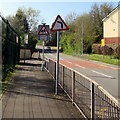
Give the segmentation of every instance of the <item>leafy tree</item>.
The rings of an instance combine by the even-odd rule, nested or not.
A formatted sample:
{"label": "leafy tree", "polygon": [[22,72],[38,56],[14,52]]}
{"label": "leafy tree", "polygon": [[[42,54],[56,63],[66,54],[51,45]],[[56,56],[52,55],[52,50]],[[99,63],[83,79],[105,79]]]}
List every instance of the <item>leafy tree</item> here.
{"label": "leafy tree", "polygon": [[[65,32],[65,33],[62,34],[62,36],[67,36],[65,37],[66,39],[67,40],[63,39],[62,38],[61,43],[62,47],[66,47],[62,44],[66,41],[69,43],[66,43],[67,45],[70,44],[68,45],[72,47],[71,48],[69,47],[70,50],[69,51],[73,53],[75,52],[76,53],[81,53],[82,51],[82,25],[84,25],[84,52],[91,52],[91,45],[95,40],[95,33],[93,32],[94,30],[92,29],[94,29],[92,24],[91,23],[91,19],[89,14],[84,14],[78,17],[77,18],[73,23],[69,24],[69,26],[70,30]],[[67,38],[68,36],[68,40]]]}
{"label": "leafy tree", "polygon": [[24,9],[19,8],[17,11],[15,16],[10,16],[7,18],[9,21],[9,22],[18,33],[20,35],[24,34],[25,30],[26,30],[26,26],[24,25],[28,24],[27,21],[26,15],[25,14],[23,10]]}
{"label": "leafy tree", "polygon": [[46,45],[49,46],[57,46],[57,32],[51,32],[50,35],[50,40],[48,41],[46,41]]}
{"label": "leafy tree", "polygon": [[18,8],[18,9],[15,16],[8,16],[7,18],[12,26],[17,30],[18,30],[18,31],[21,35],[21,32],[24,32],[26,28],[27,23],[28,25],[28,27],[29,31],[36,32],[37,31],[38,23],[41,19],[42,22],[42,19],[40,17],[40,11],[39,10],[35,10],[31,8],[25,9],[27,8],[21,7],[23,8]]}
{"label": "leafy tree", "polygon": [[28,40],[29,38],[28,44],[25,46],[31,50],[31,57],[34,51],[35,51],[35,47],[37,43],[37,37],[35,37],[35,35],[31,33],[28,34]]}
{"label": "leafy tree", "polygon": [[108,15],[112,10],[113,8],[111,3],[104,3],[99,6],[95,3],[92,7],[90,13],[89,13],[91,17],[93,25],[94,25],[94,27],[96,34],[97,37],[96,42],[100,42],[101,38],[102,40],[103,34],[103,24],[102,19]]}
{"label": "leafy tree", "polygon": [[27,46],[28,49],[28,47],[30,48],[32,53],[33,53],[34,48],[35,50],[36,40],[38,39],[37,32],[38,22],[40,18],[39,15],[40,17],[39,13],[40,15],[40,11],[32,9],[33,8],[29,8],[27,9],[23,7],[24,8],[19,8],[17,11],[15,16],[9,16],[8,19],[10,23],[13,27],[19,34],[21,37],[21,46],[24,47],[24,39],[25,33],[27,33],[28,31],[29,35],[29,42]]}
{"label": "leafy tree", "polygon": [[69,31],[67,31],[62,33],[61,46],[64,51],[64,52],[75,53],[81,53],[82,47],[82,25],[84,25],[84,52],[89,53],[93,52],[92,51],[92,44],[94,43],[98,43],[100,42],[102,37],[103,37],[103,24],[102,19],[112,11],[112,5],[109,3],[104,3],[99,6],[95,3],[91,8],[91,11],[88,13],[83,14],[83,15],[75,17],[77,16],[73,14],[69,14],[66,18],[67,22],[69,26]]}
{"label": "leafy tree", "polygon": [[78,22],[76,28],[77,26],[77,34],[81,42],[83,41],[81,41],[82,39],[82,27],[83,25],[84,38],[84,42],[83,40],[84,46],[84,52],[90,53],[92,50],[91,51],[91,46],[94,42],[96,38],[95,36],[95,32],[93,31],[95,31],[94,27],[94,23],[93,25],[92,22],[91,18],[89,14],[84,14],[78,18]]}
{"label": "leafy tree", "polygon": [[37,31],[39,19],[38,18],[40,17],[39,13],[40,15],[40,11],[39,10],[35,10],[31,8],[27,8],[29,9],[25,11],[26,16],[29,26],[30,31],[34,31],[33,32]]}

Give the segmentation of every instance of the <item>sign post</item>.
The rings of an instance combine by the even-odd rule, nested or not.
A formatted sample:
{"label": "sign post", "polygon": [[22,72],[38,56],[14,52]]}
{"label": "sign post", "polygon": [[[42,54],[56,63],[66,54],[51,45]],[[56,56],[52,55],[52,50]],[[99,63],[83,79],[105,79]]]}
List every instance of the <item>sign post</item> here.
{"label": "sign post", "polygon": [[60,31],[57,31],[57,55],[56,60],[57,58],[56,67],[56,88],[55,93],[57,96],[58,92],[58,87],[59,73],[59,49],[60,35]]}
{"label": "sign post", "polygon": [[57,50],[56,63],[56,85],[55,92],[56,96],[58,93],[58,89],[59,75],[59,49],[60,35],[60,31],[67,30],[69,30],[68,26],[66,24],[63,20],[60,15],[58,15],[55,21],[52,26],[51,31],[57,31]]}
{"label": "sign post", "polygon": [[45,41],[43,39],[43,52],[42,50],[43,56],[43,63],[44,61],[44,51]]}
{"label": "sign post", "polygon": [[45,40],[48,40],[49,30],[49,26],[47,25],[48,26],[44,25],[47,23],[43,23],[43,25],[38,26],[41,27],[37,29],[39,29],[38,33],[39,37],[39,39],[43,41],[43,48],[42,52],[43,56],[42,61],[43,61],[41,69],[43,72],[44,64],[44,52]]}

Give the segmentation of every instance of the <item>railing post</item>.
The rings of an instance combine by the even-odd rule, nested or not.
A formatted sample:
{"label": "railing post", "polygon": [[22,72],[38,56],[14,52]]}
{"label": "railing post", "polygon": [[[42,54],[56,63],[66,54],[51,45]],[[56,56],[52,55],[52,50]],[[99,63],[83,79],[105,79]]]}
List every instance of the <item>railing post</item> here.
{"label": "railing post", "polygon": [[56,81],[56,62],[54,62],[55,66],[54,67],[54,78]]}
{"label": "railing post", "polygon": [[62,66],[62,86],[64,90],[64,66]]}
{"label": "railing post", "polygon": [[48,67],[48,71],[49,71],[50,61],[49,59]]}
{"label": "railing post", "polygon": [[45,59],[44,67],[48,70],[48,62],[46,58]]}
{"label": "railing post", "polygon": [[75,73],[76,72],[72,71],[72,104],[74,105],[75,92]]}
{"label": "railing post", "polygon": [[48,61],[46,61],[46,67],[48,71]]}
{"label": "railing post", "polygon": [[91,82],[91,120],[94,120],[95,114],[95,105],[94,92],[94,83]]}

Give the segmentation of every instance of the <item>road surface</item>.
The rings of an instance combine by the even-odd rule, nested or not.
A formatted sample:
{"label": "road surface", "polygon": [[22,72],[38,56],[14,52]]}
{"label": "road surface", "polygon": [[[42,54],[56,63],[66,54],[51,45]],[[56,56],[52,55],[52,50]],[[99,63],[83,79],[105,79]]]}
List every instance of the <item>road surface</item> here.
{"label": "road surface", "polygon": [[[120,97],[118,90],[119,85],[118,84],[118,68],[119,70],[118,66],[108,64],[100,62],[84,59],[83,59],[76,57],[68,55],[66,55],[62,53],[60,53],[60,63],[61,63],[81,73],[95,81],[100,85],[108,92],[114,97],[117,99],[119,99]],[[45,56],[51,59],[56,60],[56,51],[52,52],[54,51],[47,51],[47,53],[45,53]]]}

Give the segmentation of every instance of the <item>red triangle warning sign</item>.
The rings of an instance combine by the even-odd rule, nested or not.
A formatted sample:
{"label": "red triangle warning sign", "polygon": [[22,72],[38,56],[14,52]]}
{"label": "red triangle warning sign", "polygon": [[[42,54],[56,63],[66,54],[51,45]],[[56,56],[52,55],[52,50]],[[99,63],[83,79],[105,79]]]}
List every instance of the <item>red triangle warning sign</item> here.
{"label": "red triangle warning sign", "polygon": [[39,29],[38,35],[49,35],[49,33],[45,25],[43,25],[40,30]]}
{"label": "red triangle warning sign", "polygon": [[69,30],[68,26],[66,24],[63,19],[62,19],[60,15],[58,15],[55,21],[52,26],[51,31],[56,31]]}

